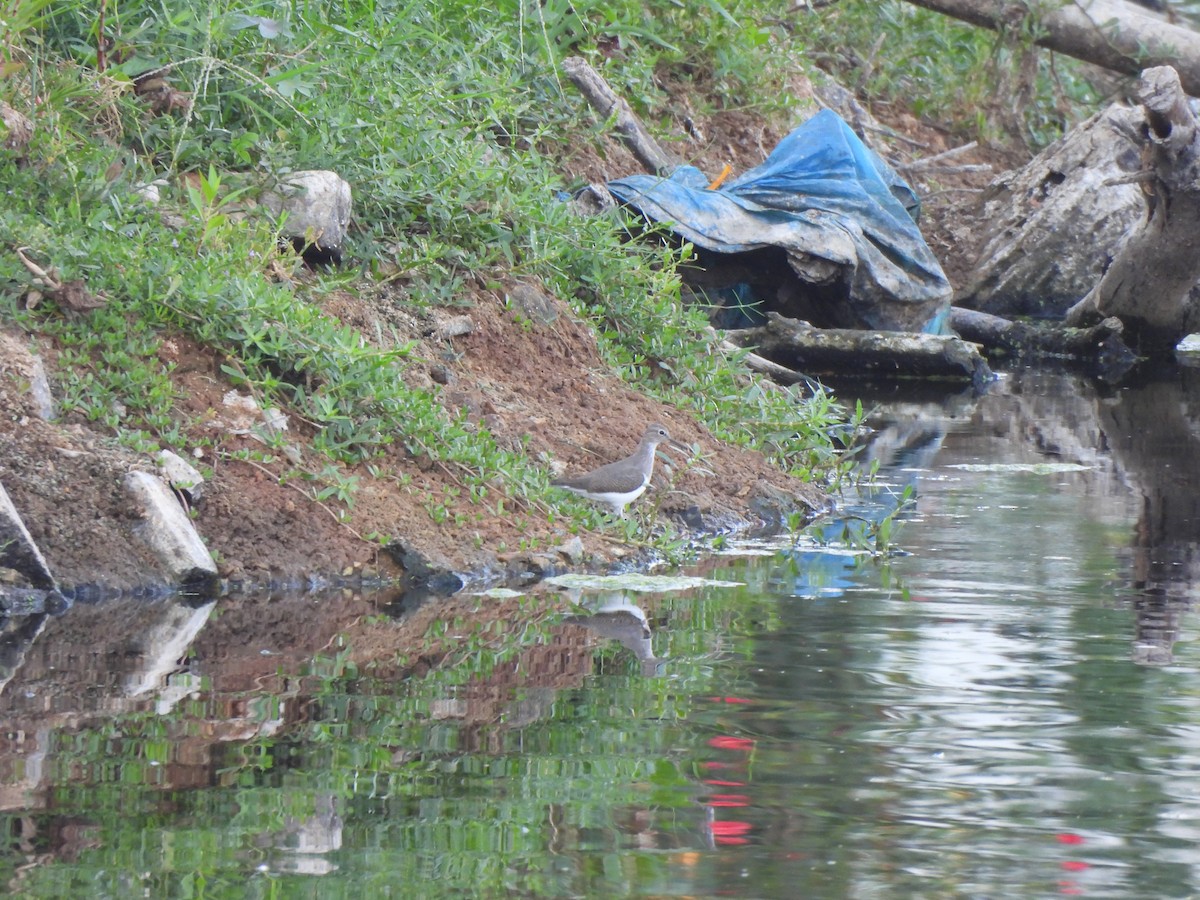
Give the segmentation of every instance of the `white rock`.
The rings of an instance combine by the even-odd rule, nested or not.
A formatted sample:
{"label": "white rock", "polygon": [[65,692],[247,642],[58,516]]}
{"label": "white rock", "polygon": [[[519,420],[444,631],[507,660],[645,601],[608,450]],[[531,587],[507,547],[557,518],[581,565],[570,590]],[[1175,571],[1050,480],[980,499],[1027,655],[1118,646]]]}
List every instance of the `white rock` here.
{"label": "white rock", "polygon": [[148,205],[158,205],[161,200],[161,193],[162,189],[168,186],[169,182],[165,179],[156,179],[156,180],[142,184],[134,188],[133,192],[135,196]]}
{"label": "white rock", "polygon": [[181,505],[162,480],[149,472],[133,471],[125,476],[124,487],[137,506],[143,522],[135,528],[135,534],[145,541],[175,579],[182,583],[196,580],[198,575],[216,576],[217,568],[210,554]]}
{"label": "white rock", "polygon": [[1182,354],[1200,354],[1200,334],[1196,333],[1192,333],[1185,336],[1176,346],[1176,352]]}
{"label": "white rock", "polygon": [[264,193],[261,203],[277,215],[287,212],[282,228],[285,237],[312,243],[322,250],[340,250],[346,234],[352,212],[352,191],[350,185],[333,171],[310,170],[292,173],[276,190]]}
{"label": "white rock", "polygon": [[6,567],[15,569],[35,587],[50,590],[57,590],[57,585],[40,550],[27,529],[21,517],[2,484],[0,484],[0,537],[4,544],[3,563]]}

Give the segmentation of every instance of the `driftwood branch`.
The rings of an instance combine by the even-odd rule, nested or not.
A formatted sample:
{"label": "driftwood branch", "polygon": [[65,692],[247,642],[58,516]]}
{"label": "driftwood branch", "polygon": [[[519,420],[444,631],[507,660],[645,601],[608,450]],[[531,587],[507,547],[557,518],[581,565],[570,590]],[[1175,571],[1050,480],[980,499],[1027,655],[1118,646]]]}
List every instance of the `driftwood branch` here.
{"label": "driftwood branch", "polygon": [[626,101],[614,92],[604,79],[583,58],[569,57],[563,61],[562,67],[566,75],[577,87],[594,110],[605,119],[613,118],[618,132],[626,145],[647,170],[653,174],[667,175],[680,164],[656,142],[642,125]]}
{"label": "driftwood branch", "polygon": [[[817,383],[807,375],[788,368],[750,351],[728,339],[719,339],[717,346],[723,351],[730,354],[739,354],[743,363],[749,370],[768,377],[774,385],[791,385],[803,383],[814,388]],[[709,325],[707,331],[717,337],[718,331]]]}
{"label": "driftwood branch", "polygon": [[772,311],[767,325],[729,333],[729,338],[744,347],[755,347],[760,355],[779,365],[811,375],[831,374],[894,378],[937,377],[968,380],[980,385],[990,380],[992,375],[984,359],[973,345],[955,337],[899,332],[866,331],[843,329],[816,329],[804,321],[786,318]]}
{"label": "driftwood branch", "polygon": [[1114,316],[1088,328],[1071,327],[1049,322],[1039,323],[1017,321],[970,309],[952,308],[950,322],[954,331],[967,340],[990,349],[1021,356],[1058,356],[1086,359],[1094,358],[1101,343],[1115,336],[1119,338],[1123,330],[1122,322]]}
{"label": "driftwood branch", "polygon": [[[1037,13],[1038,35],[1036,41],[1039,45],[1123,74],[1135,75],[1150,66],[1171,65],[1178,70],[1184,89],[1193,96],[1200,96],[1200,33],[1171,24],[1119,0],[1074,0]],[[1018,24],[1023,16],[1030,14],[1027,5],[1005,0],[908,0],[912,4],[955,17],[975,25],[999,31]]]}
{"label": "driftwood branch", "polygon": [[723,340],[719,345],[722,350],[731,353],[740,353],[744,354],[742,358],[746,367],[752,371],[768,377],[778,384],[788,385],[812,381],[807,376],[772,361],[754,352],[749,352],[744,348],[729,340]]}

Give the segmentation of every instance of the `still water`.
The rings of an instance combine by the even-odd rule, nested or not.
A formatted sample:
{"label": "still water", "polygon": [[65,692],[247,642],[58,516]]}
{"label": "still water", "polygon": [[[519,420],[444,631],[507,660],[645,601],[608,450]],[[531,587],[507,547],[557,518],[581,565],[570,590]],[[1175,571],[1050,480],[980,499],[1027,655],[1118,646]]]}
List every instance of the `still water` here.
{"label": "still water", "polygon": [[[10,623],[2,656],[0,810],[5,825],[0,890],[26,897],[966,897],[1188,897],[1200,894],[1200,662],[1191,603],[1198,577],[1195,383],[1187,370],[1139,385],[1105,390],[1064,374],[1015,373],[984,396],[868,396],[879,409],[870,455],[882,465],[877,483],[798,544],[719,556],[690,572],[725,584],[680,590],[457,598],[444,604],[349,596],[236,598],[200,606],[129,601],[76,608],[24,631]],[[858,552],[907,484],[915,494],[891,537],[903,554],[877,558]]]}

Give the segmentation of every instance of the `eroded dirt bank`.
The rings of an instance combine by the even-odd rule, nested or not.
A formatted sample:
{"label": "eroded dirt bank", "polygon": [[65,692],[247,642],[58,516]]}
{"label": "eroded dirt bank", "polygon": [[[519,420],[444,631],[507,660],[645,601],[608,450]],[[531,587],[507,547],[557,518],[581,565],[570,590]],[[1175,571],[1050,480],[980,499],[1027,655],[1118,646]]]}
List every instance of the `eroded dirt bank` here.
{"label": "eroded dirt bank", "polygon": [[[338,522],[333,503],[316,503],[302,485],[280,484],[275,467],[228,458],[237,449],[261,449],[250,435],[231,433],[223,397],[230,389],[212,356],[179,340],[170,342],[182,398],[195,434],[211,442],[198,462],[213,469],[194,520],[226,578],[262,583],[361,573],[400,575],[394,559],[373,536],[393,538],[437,568],[480,573],[527,567],[522,546],[551,547],[571,539],[562,524],[551,524],[549,510],[529,508],[516,517],[496,515],[490,504],[473,504],[468,521],[437,521],[429,509],[459,487],[453,470],[394,451],[375,464],[375,477],[364,468],[349,523]],[[637,393],[605,370],[589,331],[557,300],[554,322],[522,326],[498,296],[484,296],[470,310],[472,333],[442,343],[430,338],[421,354],[444,382],[446,405],[485,425],[503,442],[526,446],[531,456],[558,459],[575,471],[626,454],[648,421],[664,420],[679,441],[700,446],[712,465],[660,474],[655,490],[642,505],[658,506],[659,515],[701,514],[711,526],[768,524],[771,498],[790,495],[809,508],[823,500],[818,490],[778,472],[757,454],[720,444],[692,420]],[[113,439],[70,419],[48,423],[37,416],[25,387],[30,342],[53,368],[53,346],[10,333],[0,392],[7,414],[0,426],[0,477],[59,581],[66,585],[96,583],[124,589],[149,582],[159,566],[136,535],[138,522],[120,486],[130,468],[153,469],[153,461],[119,446]],[[583,534],[584,552],[608,559],[623,551],[619,543],[604,534]],[[367,305],[345,294],[330,312],[349,321],[368,320]],[[304,445],[305,425],[291,420],[293,443],[309,459],[315,459]],[[418,362],[404,377],[430,378]]]}
{"label": "eroded dirt bank", "polygon": [[[399,311],[377,290],[371,302],[347,291],[328,297],[325,312],[368,335],[396,330],[421,340],[409,366],[396,377],[441,387],[446,406],[487,427],[501,442],[576,472],[625,455],[650,421],[664,421],[678,441],[699,446],[705,464],[658,473],[655,486],[638,506],[712,528],[770,525],[789,497],[802,509],[817,509],[826,501],[820,490],[781,473],[758,454],[720,443],[691,417],[638,393],[607,370],[590,330],[540,284],[514,281],[497,290],[476,292],[460,308],[415,314]],[[232,428],[223,398],[232,387],[221,373],[221,359],[176,337],[162,346],[163,361],[172,365],[189,446],[171,448],[188,457],[202,445],[198,463],[212,472],[194,520],[225,578],[257,585],[317,577],[403,574],[395,553],[382,549],[388,542],[439,569],[481,574],[516,573],[558,559],[551,548],[572,538],[547,508],[523,508],[518,516],[499,515],[489,503],[472,505],[468,517],[439,519],[431,510],[460,487],[457,472],[394,449],[369,470],[363,466],[350,521],[340,522],[334,505],[315,502],[305,485],[279,482],[280,467],[232,459],[236,451],[263,447]],[[123,589],[155,582],[159,567],[137,536],[138,519],[121,490],[122,477],[132,468],[154,468],[151,459],[119,446],[108,433],[70,415],[48,422],[38,417],[29,390],[32,350],[55,378],[56,349],[49,340],[9,328],[0,332],[0,478],[62,585],[97,584]],[[727,161],[738,171],[756,164],[784,132],[737,113],[720,113],[703,123],[704,144],[691,137],[684,144],[694,161],[716,170]],[[957,189],[928,201],[923,228],[952,280],[961,265],[956,257],[969,243],[962,229],[975,195]],[[604,158],[576,150],[562,162],[573,176],[602,181],[637,169],[617,146]],[[902,123],[919,144],[904,151],[910,156],[937,153],[953,143],[937,131],[908,120]],[[582,534],[583,551],[591,559],[612,560],[630,551],[609,533]],[[311,429],[291,416],[288,436],[309,470],[320,470],[320,460],[307,444]],[[526,315],[512,297],[538,305],[538,316]],[[463,327],[441,328],[450,317],[464,317]]]}

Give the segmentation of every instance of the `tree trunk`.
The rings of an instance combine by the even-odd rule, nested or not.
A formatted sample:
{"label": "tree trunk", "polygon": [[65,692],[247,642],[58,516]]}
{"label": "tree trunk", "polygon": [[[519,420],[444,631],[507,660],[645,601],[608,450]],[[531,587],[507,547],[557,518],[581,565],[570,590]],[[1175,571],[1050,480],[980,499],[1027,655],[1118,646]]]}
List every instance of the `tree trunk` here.
{"label": "tree trunk", "polygon": [[1005,317],[1026,316],[1041,319],[1059,319],[1098,283],[1128,232],[1146,217],[1146,196],[1134,180],[1142,165],[1141,110],[1114,104],[1073,129],[1021,168],[995,179],[984,194],[982,207],[972,213],[971,231],[981,239],[975,262],[956,293],[954,304]]}
{"label": "tree trunk", "polygon": [[1140,349],[1154,353],[1171,347],[1182,338],[1185,298],[1200,278],[1200,165],[1200,132],[1176,73],[1169,66],[1146,70],[1138,86],[1145,115],[1142,131],[1146,145],[1145,158],[1149,212],[1141,227],[1131,231],[1099,283],[1067,313],[1066,322],[1075,325],[1099,316],[1116,316],[1124,322]]}
{"label": "tree trunk", "polygon": [[[1193,96],[1200,96],[1200,33],[1171,24],[1117,0],[1075,0],[1037,14],[1040,37],[1035,40],[1039,45],[1124,74],[1134,75],[1150,66],[1171,65],[1178,71],[1185,90]],[[975,25],[1000,30],[1017,24],[1030,12],[1026,5],[1008,0],[908,0],[915,5],[952,16]]]}

